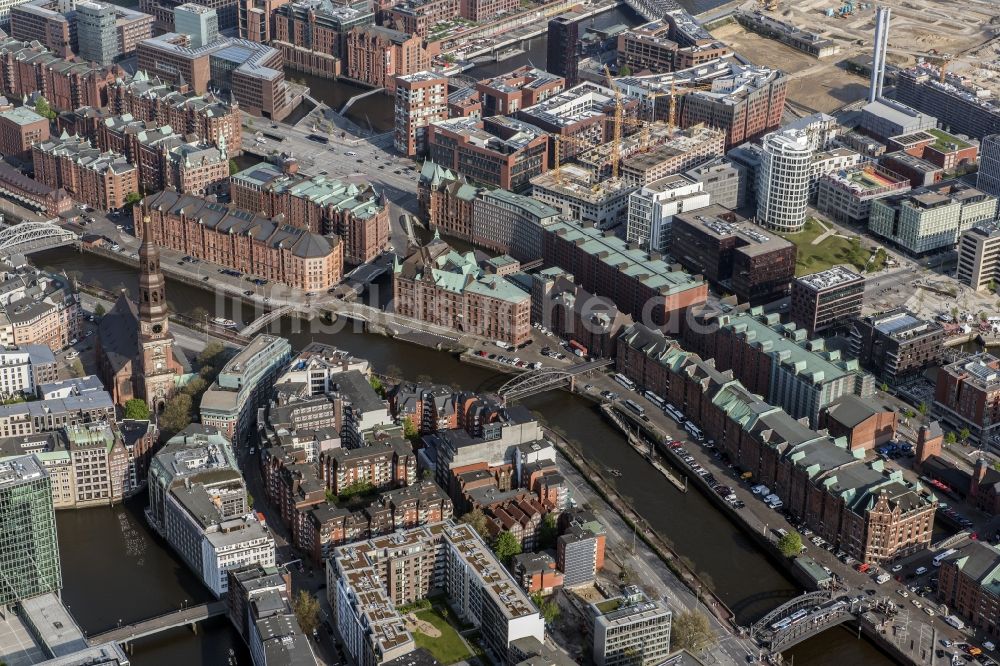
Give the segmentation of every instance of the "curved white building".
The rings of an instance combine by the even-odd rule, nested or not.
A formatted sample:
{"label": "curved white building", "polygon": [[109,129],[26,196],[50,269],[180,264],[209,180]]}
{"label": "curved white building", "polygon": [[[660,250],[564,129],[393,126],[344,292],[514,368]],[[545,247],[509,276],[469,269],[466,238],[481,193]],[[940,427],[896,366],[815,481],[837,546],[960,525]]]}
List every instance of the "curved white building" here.
{"label": "curved white building", "polygon": [[769,134],[763,138],[761,161],[757,174],[757,223],[778,231],[799,231],[804,224],[809,196],[810,172],[813,155],[809,134],[803,130],[785,130]]}

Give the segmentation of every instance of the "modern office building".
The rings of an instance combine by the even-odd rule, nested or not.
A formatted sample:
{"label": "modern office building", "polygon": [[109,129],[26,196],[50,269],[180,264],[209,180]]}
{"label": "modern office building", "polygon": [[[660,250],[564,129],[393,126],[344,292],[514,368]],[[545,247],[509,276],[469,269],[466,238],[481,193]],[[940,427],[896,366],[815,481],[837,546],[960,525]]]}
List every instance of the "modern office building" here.
{"label": "modern office building", "polygon": [[911,107],[898,101],[881,98],[866,105],[862,109],[859,128],[865,133],[883,142],[898,135],[907,134],[936,127],[937,119],[933,116],[922,113]]}
{"label": "modern office building", "polygon": [[1000,359],[986,352],[981,352],[972,356],[961,359],[941,367],[938,372],[934,398],[933,410],[943,422],[957,430],[968,428],[972,438],[984,447],[996,447],[995,437],[1000,430]]}
{"label": "modern office building", "polygon": [[814,153],[809,144],[809,135],[803,130],[779,131],[768,135],[762,141],[763,148],[761,163],[757,173],[756,187],[757,203],[757,223],[778,231],[791,232],[800,230],[805,222],[809,195],[811,167]]}
{"label": "modern office building", "polygon": [[395,264],[393,275],[393,291],[396,313],[447,328],[517,345],[531,338],[530,310],[530,296],[501,275],[485,273],[478,265],[472,253],[462,254],[456,252],[436,235],[433,241],[402,261]]}
{"label": "modern office building", "polygon": [[431,123],[448,119],[448,77],[428,72],[419,72],[414,74],[399,76],[396,81],[395,112],[395,131],[394,140],[396,150],[409,157],[426,154],[428,147],[428,128]]}
{"label": "modern office building", "polygon": [[884,168],[873,165],[865,165],[829,172],[819,178],[817,186],[816,209],[839,223],[867,224],[873,200],[904,193],[910,190],[910,181]]}
{"label": "modern office building", "polygon": [[593,658],[596,666],[627,666],[634,665],[649,666],[662,663],[670,653],[670,641],[672,614],[661,602],[651,600],[637,587],[632,586],[626,589],[624,596],[609,599],[591,604],[590,609],[593,619]]}
{"label": "modern office building", "polygon": [[257,336],[224,365],[215,382],[203,393],[200,406],[200,423],[217,428],[239,451],[251,445],[250,436],[256,432],[257,415],[258,409],[266,404],[278,373],[291,357],[291,346],[287,339],[267,334]]}
{"label": "modern office building", "polygon": [[544,640],[544,623],[538,611],[507,570],[470,526],[449,521],[397,532],[391,535],[337,548],[327,562],[327,596],[334,613],[333,620],[353,661],[364,666],[376,666],[414,651],[416,645],[397,608],[425,598],[433,592],[443,592],[460,620],[472,624],[479,630],[482,644],[495,663],[506,663],[509,646],[514,641],[527,637]]}
{"label": "modern office building", "polygon": [[430,156],[434,163],[466,177],[474,183],[515,191],[526,189],[533,177],[547,170],[549,137],[540,129],[524,122],[499,116],[480,120],[470,117],[453,118],[431,124],[429,138]]}
{"label": "modern office building", "polygon": [[[559,218],[560,211],[535,198],[517,194],[501,189],[484,189],[477,192],[471,202],[469,213],[471,220],[471,233],[469,239],[477,245],[510,255],[519,261],[531,261],[541,256],[543,228]],[[455,195],[461,200],[461,190]]]}
{"label": "modern office building", "polygon": [[626,239],[652,252],[665,253],[670,250],[672,235],[672,219],[681,211],[691,211],[705,208],[709,205],[711,198],[704,190],[701,182],[693,182],[684,176],[677,174],[654,181],[632,192],[628,200],[626,231]]}
{"label": "modern office building", "polygon": [[1000,284],[1000,223],[996,220],[986,220],[973,226],[960,235],[958,248],[957,279],[977,291],[985,291]]}
{"label": "modern office building", "polygon": [[583,19],[580,11],[571,11],[555,17],[549,20],[547,30],[547,49],[546,70],[554,75],[562,77],[570,88],[579,82],[578,65],[580,57],[580,25]]}
{"label": "modern office building", "polygon": [[573,509],[559,516],[559,528],[561,533],[556,539],[556,559],[557,567],[563,574],[563,584],[568,587],[592,583],[604,565],[606,532],[595,514],[587,510]]}
{"label": "modern office building", "polygon": [[49,139],[50,125],[49,120],[43,117],[24,106],[0,112],[0,151],[4,156],[13,157],[23,161],[31,158],[31,150],[34,145]]}
{"label": "modern office building", "polygon": [[718,157],[712,159],[684,172],[685,176],[689,179],[702,184],[702,191],[710,195],[710,203],[732,209],[737,209],[743,207],[747,201],[747,187],[753,188],[754,184],[750,182],[743,167],[725,157]]}
{"label": "modern office building", "polygon": [[174,549],[193,572],[216,597],[222,597],[228,589],[227,570],[252,565],[273,567],[275,563],[274,540],[250,509],[245,483],[240,473],[237,461],[229,442],[217,429],[200,425],[191,425],[165,443],[152,460],[149,475],[149,503],[145,514],[150,524]]}
{"label": "modern office building", "polygon": [[902,307],[885,312],[856,318],[850,324],[851,335],[849,352],[858,359],[862,365],[877,375],[884,381],[893,385],[910,378],[929,367],[936,365],[943,355],[945,336],[944,328],[939,323],[922,319]]}
{"label": "modern office building", "polygon": [[662,259],[635,248],[608,232],[570,220],[554,222],[545,228],[543,236],[543,258],[547,266],[557,266],[578,278],[580,286],[588,291],[611,299],[621,312],[636,318],[650,318],[655,325],[669,326],[676,331],[690,308],[704,303],[707,299],[707,284],[699,277],[677,270]]}
{"label": "modern office building", "polygon": [[895,92],[896,99],[938,119],[941,125],[954,131],[977,139],[1000,132],[1000,106],[988,89],[971,84],[967,85],[959,79],[949,75],[944,82],[940,82],[940,69],[934,65],[926,62],[901,72],[897,77]]}
{"label": "modern office building", "polygon": [[699,210],[675,214],[669,254],[688,270],[702,273],[706,279],[724,292],[734,294],[740,301],[757,305],[767,303],[788,296],[796,265],[796,246],[779,236],[763,233],[761,229],[728,209],[714,204]]}
{"label": "modern office building", "polygon": [[845,326],[855,317],[861,314],[864,298],[864,290],[865,278],[846,267],[839,266],[821,272],[802,276],[795,280],[791,296],[790,318],[798,326],[806,330],[811,337],[821,332],[837,326]]}
{"label": "modern office building", "polygon": [[957,181],[946,181],[929,187],[914,189],[907,193],[880,199],[872,202],[868,228],[875,234],[891,242],[897,247],[911,255],[921,256],[932,252],[954,248],[963,232],[980,222],[994,219],[998,199]]}
{"label": "modern office building", "polygon": [[1000,197],[1000,134],[992,134],[984,137],[980,143],[980,162],[977,177],[977,189],[993,196]]}
{"label": "modern office building", "polygon": [[478,81],[475,86],[481,101],[483,116],[504,115],[512,115],[521,109],[535,105],[565,90],[566,84],[565,79],[540,69],[526,65],[493,78]]}
{"label": "modern office building", "polygon": [[51,479],[38,457],[29,454],[0,462],[0,575],[5,583],[0,588],[0,603],[7,607],[24,600],[61,590],[62,585],[60,557],[52,495]]}
{"label": "modern office building", "polygon": [[191,2],[174,7],[174,30],[179,34],[190,36],[190,46],[195,49],[211,44],[219,37],[219,24],[217,12],[212,8]]}
{"label": "modern office building", "polygon": [[113,4],[92,0],[81,0],[76,6],[77,33],[78,43],[78,54],[84,60],[106,65],[112,64],[119,55],[116,27],[117,15]]}

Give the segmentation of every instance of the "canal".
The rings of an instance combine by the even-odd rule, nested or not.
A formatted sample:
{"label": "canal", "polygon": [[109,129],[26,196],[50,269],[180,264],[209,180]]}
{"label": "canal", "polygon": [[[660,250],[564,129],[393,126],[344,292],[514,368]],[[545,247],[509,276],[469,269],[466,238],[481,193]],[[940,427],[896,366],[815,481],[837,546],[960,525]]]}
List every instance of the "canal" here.
{"label": "canal", "polygon": [[[675,547],[744,621],[754,619],[799,591],[789,578],[698,492],[681,493],[662,479],[587,402],[564,392],[552,392],[531,398],[525,402],[547,425],[566,437],[600,468],[616,467],[622,475],[610,481],[631,501],[645,520]],[[206,594],[185,567],[159,539],[151,535],[141,515],[142,498],[121,507],[58,513],[64,563],[65,597],[86,630],[95,631],[153,616]],[[370,360],[377,370],[477,390],[496,389],[504,378],[493,371],[462,363],[454,356],[388,338],[312,322],[285,318],[271,331],[289,338],[296,349],[312,341],[326,342]],[[231,648],[244,655],[242,644],[225,622],[208,626],[197,636],[185,630],[136,645],[136,664],[157,666],[180,663],[181,657],[193,664],[213,664]],[[138,279],[132,269],[103,258],[63,248],[34,255],[35,264],[109,289],[135,291]],[[871,644],[839,629],[830,631],[796,648],[799,664],[881,664],[890,663]],[[239,321],[251,319],[253,314],[197,288],[168,280],[167,300],[174,310],[189,313],[196,307]],[[86,559],[74,556],[86,551]]]}

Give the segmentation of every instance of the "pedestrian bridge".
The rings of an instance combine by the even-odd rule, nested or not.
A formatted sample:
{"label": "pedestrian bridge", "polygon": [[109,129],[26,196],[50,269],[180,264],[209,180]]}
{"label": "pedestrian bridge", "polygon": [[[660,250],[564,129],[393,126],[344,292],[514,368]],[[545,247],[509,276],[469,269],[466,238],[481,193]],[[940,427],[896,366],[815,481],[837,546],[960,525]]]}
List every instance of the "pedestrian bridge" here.
{"label": "pedestrian bridge", "polygon": [[295,309],[294,305],[285,305],[275,309],[264,313],[239,331],[239,334],[244,337],[251,337],[272,322],[281,318],[281,317]]}
{"label": "pedestrian bridge", "polygon": [[598,359],[565,369],[545,368],[524,373],[513,378],[504,384],[498,391],[498,395],[507,403],[534,395],[564,385],[572,386],[575,377],[582,374],[611,365],[613,359]]}
{"label": "pedestrian bridge", "polygon": [[94,646],[110,642],[123,643],[157,634],[172,629],[196,624],[208,619],[226,614],[227,610],[225,601],[217,600],[174,611],[142,621],[118,627],[102,633],[89,636],[87,640],[90,645]]}
{"label": "pedestrian bridge", "polygon": [[830,628],[847,621],[857,619],[858,615],[865,610],[867,600],[858,601],[826,591],[821,591],[801,595],[776,608],[752,625],[749,631],[749,637],[758,645],[773,652],[781,652]]}
{"label": "pedestrian bridge", "polygon": [[26,221],[0,229],[0,255],[25,254],[54,248],[74,243],[79,239],[73,232],[59,227],[54,219],[46,222],[36,221]]}

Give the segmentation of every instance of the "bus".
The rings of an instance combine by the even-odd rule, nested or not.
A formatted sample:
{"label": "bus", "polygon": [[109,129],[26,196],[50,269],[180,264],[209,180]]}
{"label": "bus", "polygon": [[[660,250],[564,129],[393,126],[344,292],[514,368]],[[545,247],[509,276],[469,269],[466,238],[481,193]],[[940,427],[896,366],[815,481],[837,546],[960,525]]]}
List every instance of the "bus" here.
{"label": "bus", "polygon": [[319,135],[314,133],[310,133],[306,138],[310,140],[318,143],[327,144],[329,143],[329,138],[325,136]]}
{"label": "bus", "polygon": [[643,393],[644,397],[658,407],[661,411],[665,409],[666,404],[664,400],[658,396],[651,390],[645,390]]}
{"label": "bus", "polygon": [[955,549],[949,549],[939,554],[933,558],[932,563],[934,567],[940,567],[943,561],[948,557],[956,553],[958,551]]}
{"label": "bus", "polygon": [[635,390],[635,383],[620,373],[616,373],[613,378],[618,383],[625,388],[629,390]]}
{"label": "bus", "polygon": [[702,440],[702,433],[699,428],[689,421],[684,424],[684,429],[694,438],[698,440]]}
{"label": "bus", "polygon": [[626,399],[623,404],[631,411],[641,418],[645,418],[645,410],[639,405],[631,399]]}
{"label": "bus", "polygon": [[268,131],[259,131],[258,134],[269,139],[280,142],[284,141],[285,137],[282,135],[274,132]]}
{"label": "bus", "polygon": [[664,409],[668,416],[669,416],[675,421],[679,423],[683,422],[684,418],[682,412],[673,405],[669,403],[666,403]]}

